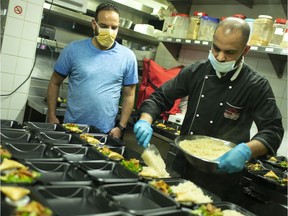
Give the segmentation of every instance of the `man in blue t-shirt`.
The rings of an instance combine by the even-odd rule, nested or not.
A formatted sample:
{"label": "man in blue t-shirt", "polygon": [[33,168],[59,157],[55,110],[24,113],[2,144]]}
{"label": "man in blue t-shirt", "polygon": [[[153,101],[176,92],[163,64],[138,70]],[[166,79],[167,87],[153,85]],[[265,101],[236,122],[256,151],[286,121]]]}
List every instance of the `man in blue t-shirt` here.
{"label": "man in blue t-shirt", "polygon": [[[56,113],[56,105],[60,86],[66,77],[68,77],[68,85],[67,108],[64,118],[64,123],[71,123],[86,124],[94,126],[111,135],[117,138],[121,138],[126,127],[134,105],[136,85],[138,81],[137,61],[133,52],[115,41],[118,32],[120,15],[118,10],[112,3],[102,3],[97,8],[95,14],[95,19],[92,20],[92,25],[95,35],[93,38],[72,42],[63,49],[55,65],[48,87],[48,121],[51,123],[59,123]],[[116,120],[121,92],[122,94],[122,107],[120,119],[118,125],[115,124]]]}

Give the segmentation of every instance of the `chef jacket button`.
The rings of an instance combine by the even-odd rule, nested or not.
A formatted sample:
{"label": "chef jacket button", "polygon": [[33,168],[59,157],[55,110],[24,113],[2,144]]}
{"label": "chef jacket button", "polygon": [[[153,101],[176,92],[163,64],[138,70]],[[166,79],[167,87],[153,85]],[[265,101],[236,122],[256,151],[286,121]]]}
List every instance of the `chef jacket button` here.
{"label": "chef jacket button", "polygon": [[210,124],[213,124],[213,122],[214,121],[210,120]]}
{"label": "chef jacket button", "polygon": [[199,114],[196,114],[196,117],[199,117]]}
{"label": "chef jacket button", "polygon": [[205,79],[208,79],[208,76],[205,76]]}
{"label": "chef jacket button", "polygon": [[193,132],[190,132],[190,135],[193,135]]}
{"label": "chef jacket button", "polygon": [[232,89],[232,86],[229,86],[229,89]]}
{"label": "chef jacket button", "polygon": [[204,95],[201,95],[202,98],[204,98]]}
{"label": "chef jacket button", "polygon": [[223,106],[223,103],[220,103],[220,106]]}

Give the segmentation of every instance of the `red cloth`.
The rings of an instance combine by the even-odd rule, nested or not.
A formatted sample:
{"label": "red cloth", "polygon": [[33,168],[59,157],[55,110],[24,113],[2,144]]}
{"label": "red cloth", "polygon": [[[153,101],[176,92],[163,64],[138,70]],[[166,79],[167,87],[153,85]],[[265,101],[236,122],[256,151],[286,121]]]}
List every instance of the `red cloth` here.
{"label": "red cloth", "polygon": [[[167,69],[164,68],[152,60],[146,58],[143,62],[142,80],[140,85],[139,88],[137,100],[136,105],[139,110],[140,106],[145,99],[149,98],[150,94],[152,93],[164,83],[169,80],[175,77],[180,71],[184,66],[182,65]],[[162,112],[163,118],[168,118],[168,115],[173,114],[179,113],[180,111],[179,105],[181,99],[177,99],[176,101],[175,99],[174,105],[170,110],[163,113]]]}

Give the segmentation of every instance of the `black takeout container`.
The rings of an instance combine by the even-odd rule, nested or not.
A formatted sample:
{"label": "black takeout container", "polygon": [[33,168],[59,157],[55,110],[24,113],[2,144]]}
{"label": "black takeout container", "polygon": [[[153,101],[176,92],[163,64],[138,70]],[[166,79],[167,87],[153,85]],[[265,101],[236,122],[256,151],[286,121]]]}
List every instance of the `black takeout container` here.
{"label": "black takeout container", "polygon": [[82,145],[86,143],[85,142],[75,135],[71,133],[62,133],[51,131],[41,131],[35,134],[37,138],[38,138],[40,142],[43,142],[55,144],[78,144]]}
{"label": "black takeout container", "polygon": [[31,132],[27,131],[23,131],[9,130],[1,129],[0,133],[1,137],[0,136],[1,142],[18,143],[36,142],[38,142],[37,141]]}
{"label": "black takeout container", "polygon": [[52,157],[63,157],[64,160],[74,162],[72,161],[77,161],[96,160],[104,160],[108,158],[102,154],[95,149],[91,148],[93,147],[77,146],[72,145],[70,146],[53,146],[51,149]]}
{"label": "black takeout container", "polygon": [[24,125],[19,122],[18,121],[5,119],[1,119],[0,128],[3,129],[13,129],[11,130],[20,129],[25,130]]}
{"label": "black takeout container", "polygon": [[[194,184],[202,190],[204,195],[208,196],[212,199],[212,203],[215,202],[220,202],[221,200],[222,199],[218,196],[197,185],[194,182]],[[176,186],[180,184],[180,183],[184,183],[186,181],[190,181],[188,180],[187,180],[179,178],[175,178],[173,179],[164,179],[165,182],[170,186]],[[195,203],[189,202],[179,202],[180,205],[184,207],[190,207],[198,204]],[[147,183],[152,187],[155,188],[155,187],[151,185],[152,180]],[[174,198],[175,198],[173,194],[171,197]],[[156,178],[155,181],[158,181]]]}
{"label": "black takeout container", "polygon": [[52,123],[40,122],[36,122],[28,121],[23,124],[26,125],[28,130],[33,132],[42,131],[47,131],[61,132],[65,132],[69,131],[62,126],[63,125]]}
{"label": "black takeout container", "polygon": [[[221,202],[211,204],[213,205],[218,208],[219,208],[223,211],[224,210],[234,210],[246,216],[256,216],[256,215],[245,209],[241,207],[240,206],[230,202],[223,201]],[[202,204],[198,205],[197,205],[193,207],[194,210],[199,208],[201,205]],[[196,215],[194,214],[190,213],[192,214],[190,215]]]}
{"label": "black takeout container", "polygon": [[89,186],[81,186],[77,185],[73,186],[55,185],[49,186],[40,186],[34,187],[38,197],[46,201],[46,202],[55,214],[55,215],[59,216],[94,215],[102,213],[114,212],[118,210],[114,204],[108,199],[101,195],[98,190]]}
{"label": "black takeout container", "polygon": [[150,187],[145,183],[137,182],[139,183],[132,183],[112,184],[108,184],[100,186],[99,189],[108,197],[116,203],[119,208],[130,213],[137,215],[141,215],[153,212],[169,210],[173,210],[180,207],[178,203],[177,203],[171,198],[162,194],[162,193]]}
{"label": "black takeout container", "polygon": [[287,161],[288,161],[286,157],[284,156],[275,156],[273,157],[277,160],[276,161],[266,160],[264,160],[265,163],[269,163],[270,164],[275,168],[282,169],[280,170],[286,171],[288,168],[286,167],[281,166],[280,163],[282,162],[286,162],[287,165]]}
{"label": "black takeout container", "polygon": [[30,161],[26,160],[24,164],[34,170],[40,173],[41,174],[38,180],[40,182],[43,184],[64,185],[91,185],[92,181],[85,172],[80,169],[72,164],[67,162],[53,161]]}
{"label": "black takeout container", "polygon": [[[4,216],[8,216],[15,215],[16,206],[15,208],[15,206],[10,204],[10,203],[6,201],[6,197],[5,195],[1,193],[1,215]],[[49,209],[48,205],[45,200],[44,200],[40,198],[36,195],[35,196],[35,192],[33,188],[34,187],[24,186],[20,186],[18,187],[29,189],[30,191],[31,192],[27,195],[29,198],[29,202],[34,201],[36,201],[43,205],[44,207],[48,207]],[[53,215],[55,215],[54,213]]]}
{"label": "black takeout container", "polygon": [[137,182],[138,180],[138,175],[135,173],[131,172],[118,163],[113,162],[109,161],[78,161],[78,162],[74,164],[77,166],[85,172],[86,172],[89,177],[98,184],[120,183],[131,182]]}

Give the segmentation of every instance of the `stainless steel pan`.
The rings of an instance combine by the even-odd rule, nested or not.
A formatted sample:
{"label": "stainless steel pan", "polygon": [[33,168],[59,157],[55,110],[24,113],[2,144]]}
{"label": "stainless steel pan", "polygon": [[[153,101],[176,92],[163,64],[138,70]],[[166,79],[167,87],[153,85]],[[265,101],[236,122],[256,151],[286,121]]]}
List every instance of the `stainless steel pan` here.
{"label": "stainless steel pan", "polygon": [[217,173],[217,169],[219,162],[215,161],[208,160],[194,155],[183,149],[179,146],[179,143],[184,140],[194,140],[203,138],[216,140],[220,140],[224,143],[223,145],[231,146],[232,147],[237,146],[233,143],[228,141],[215,138],[207,136],[197,135],[182,135],[184,136],[179,136],[174,140],[175,144],[184,154],[188,162],[196,168],[202,171],[207,172]]}

